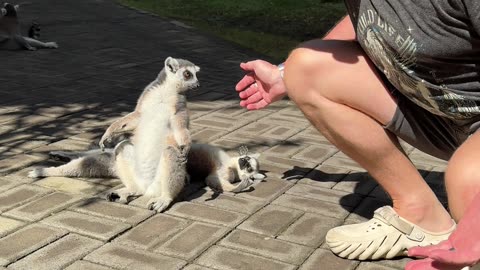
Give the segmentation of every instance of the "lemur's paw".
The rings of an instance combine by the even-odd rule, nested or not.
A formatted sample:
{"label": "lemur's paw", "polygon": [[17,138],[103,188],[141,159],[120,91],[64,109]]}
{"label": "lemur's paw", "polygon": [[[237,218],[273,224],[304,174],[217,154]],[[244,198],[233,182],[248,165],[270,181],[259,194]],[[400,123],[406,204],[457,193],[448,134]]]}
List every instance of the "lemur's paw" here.
{"label": "lemur's paw", "polygon": [[28,173],[28,177],[33,178],[39,178],[44,176],[43,172],[44,168],[36,168],[34,169]]}
{"label": "lemur's paw", "polygon": [[166,210],[173,200],[169,199],[162,198],[160,197],[156,197],[158,198],[154,198],[150,199],[148,203],[147,202],[147,207],[149,210],[153,210],[158,212],[162,212]]}
{"label": "lemur's paw", "polygon": [[127,204],[129,202],[128,197],[129,196],[122,196],[117,193],[118,192],[112,191],[106,195],[106,200],[111,202],[115,202],[123,204]]}
{"label": "lemur's paw", "polygon": [[35,47],[30,46],[26,48],[27,50],[31,51],[35,51],[38,49]]}
{"label": "lemur's paw", "polygon": [[56,49],[59,48],[58,44],[55,42],[46,42],[47,49],[48,48]]}

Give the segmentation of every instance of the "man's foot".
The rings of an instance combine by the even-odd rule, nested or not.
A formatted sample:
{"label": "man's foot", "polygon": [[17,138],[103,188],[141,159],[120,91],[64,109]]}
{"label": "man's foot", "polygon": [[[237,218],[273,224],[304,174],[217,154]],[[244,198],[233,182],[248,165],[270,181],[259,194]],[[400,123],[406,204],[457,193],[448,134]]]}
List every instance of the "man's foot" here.
{"label": "man's foot", "polygon": [[447,239],[454,230],[456,225],[443,232],[436,233],[425,230],[399,216],[391,206],[385,206],[376,210],[372,219],[366,222],[358,224],[340,226],[332,229],[326,234],[326,242],[332,252],[343,258],[363,260],[372,259],[388,259],[400,256],[406,256],[408,248],[415,246],[425,246],[435,244]]}

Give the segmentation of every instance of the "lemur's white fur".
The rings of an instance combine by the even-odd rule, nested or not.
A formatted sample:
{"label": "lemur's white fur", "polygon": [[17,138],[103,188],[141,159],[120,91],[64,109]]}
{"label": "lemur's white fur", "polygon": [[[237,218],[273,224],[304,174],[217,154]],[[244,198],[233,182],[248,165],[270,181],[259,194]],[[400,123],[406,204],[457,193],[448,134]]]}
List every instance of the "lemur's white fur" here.
{"label": "lemur's white fur", "polygon": [[38,48],[58,48],[57,42],[42,42],[32,37],[26,37],[21,35],[20,24],[18,20],[17,13],[19,6],[17,5],[13,5],[8,3],[4,3],[3,8],[0,8],[0,49],[4,49],[11,50],[20,49],[35,50]]}
{"label": "lemur's white fur", "polygon": [[[258,154],[243,154],[233,157],[218,147],[207,144],[192,144],[187,160],[187,172],[193,178],[200,179],[205,179],[207,185],[217,191],[240,192],[251,186],[254,181],[264,180],[265,176],[259,172]],[[72,152],[56,151],[49,153],[53,158],[69,162],[63,165],[57,167],[41,168],[37,168],[30,172],[29,176],[33,178],[53,176],[82,177],[117,177],[117,170],[122,168],[115,167],[115,151],[124,146],[121,142],[117,147],[117,149],[93,150],[82,152]],[[127,203],[128,196],[117,194],[121,202]],[[241,159],[248,161],[248,166],[240,167]]]}
{"label": "lemur's white fur", "polygon": [[124,184],[125,188],[116,192],[120,200],[127,200],[128,195],[144,195],[151,198],[148,204],[150,208],[161,212],[169,206],[185,186],[186,171],[185,166],[187,156],[191,143],[191,139],[188,127],[188,114],[184,92],[199,85],[196,73],[201,69],[189,61],[168,57],[165,61],[165,66],[154,81],[147,86],[143,92],[135,110],[139,112],[138,120],[132,125],[135,131],[132,140],[133,144],[125,141],[115,148],[116,158],[115,166],[117,174]]}

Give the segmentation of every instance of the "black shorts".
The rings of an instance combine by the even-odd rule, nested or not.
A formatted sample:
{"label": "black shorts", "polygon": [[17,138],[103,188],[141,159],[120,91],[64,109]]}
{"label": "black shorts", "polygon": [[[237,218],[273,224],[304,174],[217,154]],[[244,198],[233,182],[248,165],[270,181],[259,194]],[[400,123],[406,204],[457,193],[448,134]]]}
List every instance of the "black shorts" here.
{"label": "black shorts", "polygon": [[433,114],[417,105],[404,96],[387,81],[385,77],[380,73],[385,85],[390,92],[397,101],[398,107],[392,119],[384,128],[390,131],[403,140],[421,151],[444,160],[449,160],[456,149],[472,134],[480,128],[480,116],[467,120],[454,120]]}

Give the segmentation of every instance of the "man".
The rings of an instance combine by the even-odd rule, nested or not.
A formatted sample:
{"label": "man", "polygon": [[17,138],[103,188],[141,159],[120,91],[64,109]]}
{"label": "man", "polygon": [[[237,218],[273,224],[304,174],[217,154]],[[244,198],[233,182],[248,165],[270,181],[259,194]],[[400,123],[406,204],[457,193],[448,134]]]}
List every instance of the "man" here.
{"label": "man", "polygon": [[[285,63],[278,67],[262,60],[257,60],[241,64],[241,68],[248,73],[235,87],[241,99],[240,105],[250,110],[260,109],[288,95],[317,129],[334,145],[365,168],[392,198],[394,208],[382,207],[376,211],[373,219],[365,223],[342,226],[329,231],[325,241],[336,255],[351,259],[381,259],[405,255],[408,248],[416,246],[426,246],[447,240],[457,226],[400,147],[398,137],[425,152],[449,161],[445,176],[450,212],[455,221],[461,220],[476,194],[480,192],[480,133],[476,132],[480,124],[480,36],[480,3],[474,0],[452,1],[346,0],[349,16],[343,19],[323,39],[305,42],[292,51]],[[413,251],[412,255],[429,255]],[[453,269],[460,269],[461,264],[456,264]],[[473,264],[464,260],[465,265]]]}

